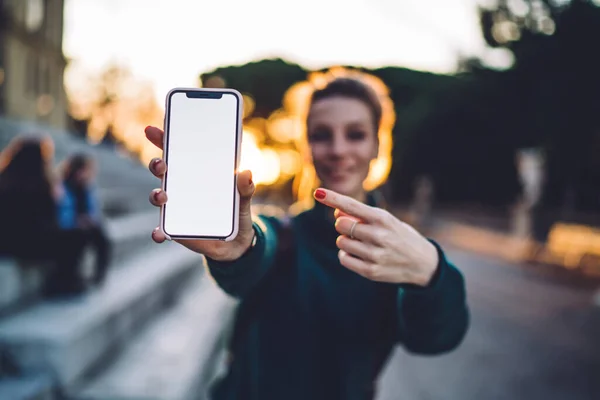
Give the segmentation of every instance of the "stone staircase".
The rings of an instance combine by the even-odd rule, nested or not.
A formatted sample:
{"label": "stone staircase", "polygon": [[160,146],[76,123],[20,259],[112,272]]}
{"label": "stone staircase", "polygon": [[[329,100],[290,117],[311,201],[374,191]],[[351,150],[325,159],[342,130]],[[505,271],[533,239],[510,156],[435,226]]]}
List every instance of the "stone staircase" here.
{"label": "stone staircase", "polygon": [[57,396],[86,379],[87,375],[104,366],[150,322],[175,303],[190,280],[203,271],[200,267],[202,261],[201,257],[173,243],[139,253],[129,258],[111,272],[104,286],[79,297],[40,303],[0,321],[0,350],[16,371],[10,379],[0,380],[0,398],[24,399],[37,397],[17,397],[19,385],[15,382],[22,382],[21,387],[30,387],[32,380],[44,378],[51,381],[54,392]]}
{"label": "stone staircase", "polygon": [[189,399],[204,399],[211,381],[222,372],[218,369],[223,358],[225,346],[232,320],[236,302],[217,288],[213,281],[205,275],[197,274],[190,282],[177,304],[167,312],[159,316],[133,341],[121,351],[111,366],[70,392],[69,398],[78,400],[143,399],[180,400]]}
{"label": "stone staircase", "polygon": [[17,133],[48,132],[54,140],[57,162],[76,150],[92,154],[99,163],[98,186],[108,219],[105,227],[113,245],[113,262],[105,285],[79,297],[53,301],[37,301],[36,293],[43,278],[39,268],[24,269],[13,260],[0,260],[0,400],[124,399],[184,400],[202,397],[208,381],[217,373],[218,359],[237,303],[223,293],[204,273],[202,257],[174,243],[154,244],[149,235],[158,222],[158,212],[148,204],[148,192],[159,184],[138,161],[116,154],[112,149],[91,145],[66,133],[31,123],[0,118],[0,148],[4,147]]}
{"label": "stone staircase", "polygon": [[[0,263],[0,317],[7,315],[31,304],[38,300],[40,296],[41,288],[45,273],[45,266],[41,264],[26,264],[10,258],[1,258]],[[150,233],[156,224],[157,213],[151,210],[150,212],[143,212],[118,218],[110,219],[106,222],[107,233],[112,243],[112,262],[111,269],[119,268],[122,262],[132,255],[155,244],[150,240]],[[82,269],[88,268],[93,266],[83,265]],[[81,271],[84,275],[87,271]]]}
{"label": "stone staircase", "polygon": [[[106,227],[113,244],[112,252],[114,265],[118,265],[131,252],[140,251],[143,247],[151,245],[150,234],[158,219],[158,213],[148,203],[148,192],[159,183],[146,169],[135,160],[117,153],[113,150],[104,146],[93,146],[82,139],[63,131],[57,130],[31,122],[16,120],[0,117],[0,149],[4,148],[14,137],[23,134],[42,133],[49,134],[54,142],[56,162],[59,162],[74,152],[85,152],[95,158],[98,164],[97,185],[105,215],[109,217]],[[25,265],[12,259],[0,258],[0,317],[36,301],[44,276],[44,265]]]}
{"label": "stone staircase", "polygon": [[40,303],[0,320],[0,354],[10,367],[7,376],[0,375],[0,399],[22,400],[39,399],[55,400],[64,399],[91,400],[138,399],[175,400],[203,399],[210,384],[221,371],[223,353],[237,302],[222,292],[204,272],[202,257],[174,243],[164,243],[131,253],[112,269],[104,286],[77,298]]}
{"label": "stone staircase", "polygon": [[201,398],[209,383],[218,372],[217,367],[237,303],[222,292],[204,272],[202,257],[174,243],[157,245],[150,241],[148,233],[156,223],[156,214],[145,212],[115,219],[107,224],[107,230],[116,247],[117,257],[104,286],[79,297],[54,301],[40,302],[0,319],[0,367],[0,399],[22,400],[37,399],[57,400],[62,399],[96,400],[129,399],[183,400]]}

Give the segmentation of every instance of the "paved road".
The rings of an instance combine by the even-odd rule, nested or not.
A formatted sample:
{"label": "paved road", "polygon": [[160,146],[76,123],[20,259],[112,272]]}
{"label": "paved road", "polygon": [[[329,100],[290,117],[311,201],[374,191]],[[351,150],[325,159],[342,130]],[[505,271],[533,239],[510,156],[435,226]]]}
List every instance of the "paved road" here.
{"label": "paved road", "polygon": [[472,315],[471,329],[461,348],[451,354],[434,358],[411,356],[399,349],[392,359],[382,379],[379,399],[384,400],[400,399],[417,400],[441,399],[448,400],[542,399],[547,400],[600,400],[600,308],[592,306],[593,292],[600,284],[542,267],[525,266],[519,267],[456,250],[449,250],[450,258],[465,272]]}

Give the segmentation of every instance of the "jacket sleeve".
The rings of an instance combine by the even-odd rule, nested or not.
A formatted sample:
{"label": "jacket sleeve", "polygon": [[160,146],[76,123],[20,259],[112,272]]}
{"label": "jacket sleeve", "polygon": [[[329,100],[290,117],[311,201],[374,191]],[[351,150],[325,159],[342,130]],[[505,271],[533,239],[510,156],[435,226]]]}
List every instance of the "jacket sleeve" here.
{"label": "jacket sleeve", "polygon": [[71,229],[76,226],[75,219],[75,211],[74,200],[72,196],[69,191],[62,186],[60,191],[58,197],[56,201],[57,212],[57,216],[58,224],[61,229]]}
{"label": "jacket sleeve", "polygon": [[239,298],[243,298],[265,275],[269,269],[273,266],[278,242],[277,227],[278,221],[273,217],[269,217],[260,216],[254,218],[253,227],[257,236],[256,245],[240,258],[234,261],[228,262],[222,262],[206,258],[206,265],[210,274],[216,282],[224,291],[232,296]]}
{"label": "jacket sleeve", "polygon": [[438,354],[448,352],[456,348],[462,341],[468,329],[469,323],[469,313],[466,300],[466,291],[464,278],[458,269],[449,262],[440,246],[432,241],[438,250],[439,262],[437,270],[430,284],[426,287],[418,287],[414,285],[402,285],[398,290],[397,307],[399,327],[399,339],[408,351],[421,354]]}

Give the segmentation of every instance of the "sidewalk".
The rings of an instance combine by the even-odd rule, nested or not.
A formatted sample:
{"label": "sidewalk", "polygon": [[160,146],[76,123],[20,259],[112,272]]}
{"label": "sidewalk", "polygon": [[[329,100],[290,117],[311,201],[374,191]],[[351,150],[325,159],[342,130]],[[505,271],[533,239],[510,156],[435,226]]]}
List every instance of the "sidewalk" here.
{"label": "sidewalk", "polygon": [[[525,239],[514,236],[497,227],[503,223],[496,223],[494,228],[486,227],[485,221],[474,221],[472,216],[467,224],[455,216],[432,217],[426,234],[434,239],[457,248],[495,258],[517,265],[524,265],[528,264],[570,271],[592,279],[600,279],[600,267],[598,259],[586,260],[586,257],[597,257],[600,237],[588,232],[597,232],[592,228],[581,225],[556,223],[553,227],[547,243],[538,242],[532,239]],[[593,304],[600,307],[600,286],[591,300]],[[582,231],[588,235],[582,238]]]}
{"label": "sidewalk", "polygon": [[600,277],[600,228],[584,224],[558,221],[550,223],[546,243],[533,238],[520,236],[513,233],[513,222],[508,215],[489,215],[479,210],[475,210],[471,213],[463,210],[435,210],[425,217],[422,224],[411,213],[402,208],[397,208],[394,212],[398,217],[412,225],[427,235],[459,248],[497,258],[514,263],[530,263],[555,267],[576,271],[588,276]]}

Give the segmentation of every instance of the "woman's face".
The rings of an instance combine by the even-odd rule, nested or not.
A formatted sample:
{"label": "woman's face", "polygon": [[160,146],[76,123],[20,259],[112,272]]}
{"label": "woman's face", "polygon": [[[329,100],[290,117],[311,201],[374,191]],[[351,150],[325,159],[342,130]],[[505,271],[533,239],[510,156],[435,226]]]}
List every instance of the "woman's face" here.
{"label": "woman's face", "polygon": [[94,179],[96,174],[95,165],[92,161],[88,161],[84,167],[77,173],[76,178],[77,182],[82,185],[87,185],[92,183]]}
{"label": "woman's face", "polygon": [[377,158],[378,148],[378,140],[374,125],[373,117],[369,107],[362,101],[357,99],[338,96],[316,101],[311,107],[307,124],[307,132],[313,161],[317,175],[324,187],[342,194],[361,200],[364,195],[363,182],[368,175],[371,160]]}

